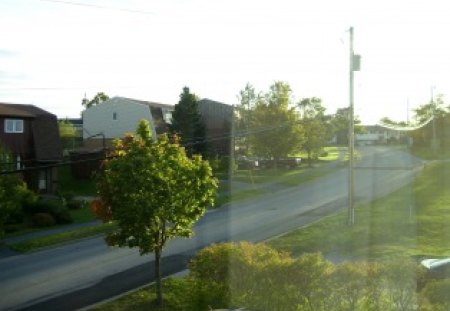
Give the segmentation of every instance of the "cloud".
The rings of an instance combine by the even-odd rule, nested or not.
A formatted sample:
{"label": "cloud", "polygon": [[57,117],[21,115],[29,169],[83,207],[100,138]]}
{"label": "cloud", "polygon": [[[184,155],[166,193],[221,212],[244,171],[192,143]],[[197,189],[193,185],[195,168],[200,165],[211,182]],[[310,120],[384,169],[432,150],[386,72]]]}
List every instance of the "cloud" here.
{"label": "cloud", "polygon": [[17,55],[17,52],[13,51],[14,50],[0,49],[0,58],[13,57]]}
{"label": "cloud", "polygon": [[3,84],[9,84],[13,82],[19,81],[23,81],[27,79],[27,78],[26,74],[22,73],[13,73],[8,71],[4,71],[0,70],[0,82]]}

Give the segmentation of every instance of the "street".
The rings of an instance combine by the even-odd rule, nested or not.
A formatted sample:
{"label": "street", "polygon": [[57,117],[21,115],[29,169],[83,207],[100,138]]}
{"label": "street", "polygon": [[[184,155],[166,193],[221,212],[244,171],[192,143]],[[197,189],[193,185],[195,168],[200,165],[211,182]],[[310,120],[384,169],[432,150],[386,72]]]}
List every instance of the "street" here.
{"label": "street", "polygon": [[[88,305],[151,281],[153,273],[152,255],[140,256],[137,250],[108,248],[102,238],[90,238],[73,243],[24,255],[19,255],[0,259],[0,291],[2,295],[0,302],[0,310],[72,310]],[[191,240],[179,239],[170,241],[163,253],[163,268],[166,275],[184,269],[189,258],[197,250],[214,242],[247,240],[255,242],[264,240],[289,231],[317,220],[324,216],[346,207],[348,188],[348,169],[344,167],[316,180],[254,198],[232,204],[228,207],[208,212],[195,226],[195,235]],[[403,149],[397,147],[375,146],[357,148],[359,156],[355,164],[355,197],[357,202],[366,202],[387,194],[411,182],[414,176],[423,166],[422,161],[411,156]]]}

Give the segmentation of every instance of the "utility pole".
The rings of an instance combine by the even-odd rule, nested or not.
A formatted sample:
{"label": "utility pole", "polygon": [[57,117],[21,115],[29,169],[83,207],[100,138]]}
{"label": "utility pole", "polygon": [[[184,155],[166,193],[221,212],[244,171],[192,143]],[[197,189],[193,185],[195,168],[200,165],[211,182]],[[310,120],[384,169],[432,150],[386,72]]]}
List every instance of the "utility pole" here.
{"label": "utility pole", "polygon": [[432,124],[432,136],[431,147],[434,155],[436,155],[438,147],[438,144],[436,132],[436,105],[434,101],[434,95],[433,93],[435,86],[431,86],[430,90],[431,94],[431,98],[432,116],[433,117]]}
{"label": "utility pole", "polygon": [[353,27],[350,27],[349,32],[349,45],[350,49],[349,54],[350,58],[349,65],[349,122],[348,145],[349,160],[348,165],[348,225],[351,226],[355,223],[354,206],[354,164],[353,166],[354,158],[354,71],[359,70],[359,55],[354,55],[353,46]]}

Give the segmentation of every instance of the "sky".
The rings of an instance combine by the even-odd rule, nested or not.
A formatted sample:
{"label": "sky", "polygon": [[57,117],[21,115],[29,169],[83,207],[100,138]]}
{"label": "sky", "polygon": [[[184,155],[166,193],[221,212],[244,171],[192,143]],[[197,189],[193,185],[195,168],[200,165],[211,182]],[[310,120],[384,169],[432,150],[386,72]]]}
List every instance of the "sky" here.
{"label": "sky", "polygon": [[292,87],[294,102],[306,97],[320,97],[329,114],[349,105],[349,27],[354,27],[354,51],[361,56],[361,70],[355,73],[354,88],[355,112],[365,124],[374,124],[384,116],[401,122],[413,116],[413,109],[428,102],[433,95],[441,94],[450,96],[450,41],[447,34],[450,29],[450,2],[433,0],[422,1],[384,0],[372,1],[290,0],[126,0],[0,0],[0,102],[34,104],[61,117],[79,117],[82,110],[81,101],[85,95],[90,99],[100,90],[111,96],[121,96],[176,105],[183,87],[187,86],[201,98],[208,98],[230,104],[237,104],[239,91],[249,82],[259,91],[266,92],[274,81],[285,81]]}

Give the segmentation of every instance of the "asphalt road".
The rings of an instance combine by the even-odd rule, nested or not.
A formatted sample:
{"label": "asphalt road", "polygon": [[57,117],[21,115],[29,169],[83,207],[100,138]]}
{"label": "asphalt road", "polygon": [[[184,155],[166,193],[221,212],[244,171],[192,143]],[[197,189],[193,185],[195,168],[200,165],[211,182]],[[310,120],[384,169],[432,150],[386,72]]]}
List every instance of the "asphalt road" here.
{"label": "asphalt road", "polygon": [[[149,282],[153,279],[152,255],[140,256],[137,250],[108,248],[102,238],[90,238],[78,242],[25,255],[21,255],[0,259],[0,310],[74,310],[107,298]],[[247,240],[256,242],[278,235],[314,221],[346,206],[347,198],[348,172],[345,168],[334,171],[328,175],[297,187],[289,188],[252,199],[236,203],[228,207],[207,213],[197,224],[195,230],[196,234],[191,240],[179,239],[170,241],[164,252],[163,266],[164,274],[168,275],[185,268],[188,260],[196,250],[214,242]],[[359,159],[355,165],[355,192],[357,201],[369,201],[393,191],[411,182],[415,173],[423,167],[423,163],[401,149],[378,146],[359,148]]]}

